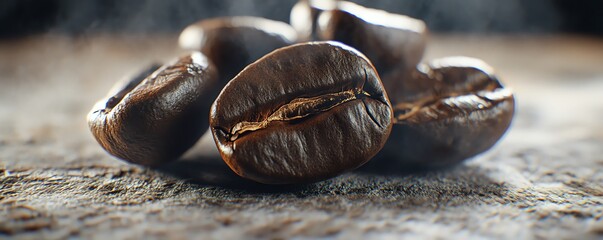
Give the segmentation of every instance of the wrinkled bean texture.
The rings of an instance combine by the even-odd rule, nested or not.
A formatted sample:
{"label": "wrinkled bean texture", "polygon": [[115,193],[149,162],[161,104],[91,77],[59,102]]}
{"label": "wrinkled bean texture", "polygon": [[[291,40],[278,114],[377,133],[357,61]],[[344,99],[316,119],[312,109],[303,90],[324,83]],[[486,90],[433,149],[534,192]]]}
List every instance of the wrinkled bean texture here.
{"label": "wrinkled bean texture", "polygon": [[449,57],[435,60],[428,64],[422,65],[416,70],[389,80],[398,82],[397,90],[389,94],[394,110],[394,126],[390,137],[379,158],[379,164],[400,168],[426,168],[451,166],[487,150],[498,141],[510,125],[514,112],[514,97],[511,91],[503,86],[494,74],[492,68],[481,60],[464,57]]}
{"label": "wrinkled bean texture", "polygon": [[194,144],[208,127],[208,118],[209,108],[216,91],[217,74],[206,57],[200,53],[196,52],[161,67],[148,76],[144,73],[123,83],[119,83],[109,94],[107,98],[103,99],[96,104],[88,115],[88,123],[91,131],[98,143],[109,153],[121,159],[137,164],[153,166],[175,159]]}
{"label": "wrinkled bean texture", "polygon": [[257,17],[223,17],[200,21],[185,28],[181,34],[179,40],[180,46],[185,49],[202,51],[218,68],[221,87],[223,86],[246,66],[251,63],[272,51],[279,48],[293,44],[297,39],[297,35],[294,29],[286,23],[276,21]]}
{"label": "wrinkled bean texture", "polygon": [[280,184],[310,182],[322,180],[359,167],[373,157],[382,147],[391,131],[392,117],[391,106],[374,67],[362,54],[343,44],[332,42],[315,42],[295,45],[276,50],[247,67],[224,88],[212,106],[210,120],[210,127],[222,158],[240,176],[260,182]]}

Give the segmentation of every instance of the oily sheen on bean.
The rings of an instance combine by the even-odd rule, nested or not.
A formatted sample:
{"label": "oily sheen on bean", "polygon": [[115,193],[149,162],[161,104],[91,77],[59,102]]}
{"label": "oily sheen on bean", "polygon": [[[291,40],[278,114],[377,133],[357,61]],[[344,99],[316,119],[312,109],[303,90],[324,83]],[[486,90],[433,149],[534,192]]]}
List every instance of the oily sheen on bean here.
{"label": "oily sheen on bean", "polygon": [[321,40],[332,40],[341,42],[355,48],[366,55],[374,65],[383,79],[387,89],[389,92],[388,84],[385,77],[393,70],[404,69],[413,69],[421,60],[425,49],[427,38],[427,27],[423,21],[406,16],[387,12],[382,10],[368,8],[346,1],[338,1],[335,8],[321,12],[318,19],[317,34]]}
{"label": "oily sheen on bean", "polygon": [[317,35],[318,16],[324,11],[335,9],[337,5],[338,0],[300,0],[292,7],[290,15],[290,21],[291,25],[297,32],[299,41],[310,41],[320,39]]}
{"label": "oily sheen on bean", "polygon": [[449,57],[435,60],[428,64],[420,65],[418,69],[408,74],[401,74],[389,81],[398,82],[397,92],[389,92],[394,111],[394,124],[392,133],[378,160],[389,167],[445,167],[453,165],[487,150],[497,142],[509,127],[514,113],[514,97],[510,89],[504,87],[495,75],[492,68],[481,60],[465,57]]}
{"label": "oily sheen on bean", "polygon": [[212,64],[199,51],[180,58],[169,64],[165,65],[148,75],[148,70],[136,77],[117,84],[107,97],[97,102],[88,115],[88,124],[93,135],[99,144],[109,153],[121,159],[137,164],[154,166],[177,158],[195,143],[206,130],[208,126],[207,114],[211,103],[216,91],[217,75]]}
{"label": "oily sheen on bean", "polygon": [[210,128],[223,160],[240,176],[263,183],[281,184],[311,182],[325,179],[359,167],[373,157],[382,147],[390,133],[392,121],[391,106],[374,67],[361,53],[343,44],[332,42],[314,42],[294,45],[276,50],[250,65],[226,85],[212,106],[210,116]]}
{"label": "oily sheen on bean", "polygon": [[200,51],[206,55],[216,66],[219,72],[220,86],[224,86],[233,77],[249,64],[276,49],[293,44],[297,39],[297,35],[294,29],[288,24],[281,22],[258,17],[222,17],[202,20],[189,26],[183,30],[179,38],[179,43],[182,48],[187,49]]}

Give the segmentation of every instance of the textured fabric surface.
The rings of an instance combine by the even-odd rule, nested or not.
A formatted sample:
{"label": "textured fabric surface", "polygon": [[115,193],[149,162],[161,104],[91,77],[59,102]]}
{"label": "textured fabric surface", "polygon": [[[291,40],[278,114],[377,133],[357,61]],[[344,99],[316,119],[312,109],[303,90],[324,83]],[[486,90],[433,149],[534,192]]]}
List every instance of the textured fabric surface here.
{"label": "textured fabric surface", "polygon": [[401,237],[446,238],[551,238],[584,239],[603,237],[603,70],[603,41],[576,37],[481,37],[435,36],[430,40],[426,59],[454,55],[464,55],[481,58],[495,67],[502,80],[516,92],[517,114],[509,132],[491,151],[476,157],[453,169],[416,173],[388,168],[386,163],[373,165],[324,182],[299,186],[265,186],[243,180],[234,175],[218,157],[212,141],[207,135],[178,162],[158,169],[146,169],[119,161],[105,153],[93,139],[87,128],[85,116],[96,100],[104,96],[114,82],[122,76],[157,60],[168,60],[185,52],[177,49],[177,36],[136,37],[110,36],[83,37],[72,39],[55,36],[39,36],[0,42],[0,238],[19,238],[26,239],[80,237],[113,238],[314,238],[354,239]]}

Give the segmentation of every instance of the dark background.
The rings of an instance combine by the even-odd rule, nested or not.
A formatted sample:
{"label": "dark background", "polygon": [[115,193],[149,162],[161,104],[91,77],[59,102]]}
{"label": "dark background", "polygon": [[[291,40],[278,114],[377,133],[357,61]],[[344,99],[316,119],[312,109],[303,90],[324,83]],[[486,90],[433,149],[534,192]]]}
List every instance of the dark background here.
{"label": "dark background", "polygon": [[[290,9],[297,0],[181,0],[177,1],[157,0],[129,0],[125,1],[115,0],[0,0],[0,37],[7,38],[47,32],[71,34],[75,35],[104,32],[127,33],[178,32],[188,24],[200,19],[226,15],[247,15],[260,16],[288,22]],[[386,0],[380,1],[354,0],[363,5],[409,15],[426,21],[432,31],[437,32],[537,33],[573,33],[603,35],[603,1],[599,0],[424,0]]]}

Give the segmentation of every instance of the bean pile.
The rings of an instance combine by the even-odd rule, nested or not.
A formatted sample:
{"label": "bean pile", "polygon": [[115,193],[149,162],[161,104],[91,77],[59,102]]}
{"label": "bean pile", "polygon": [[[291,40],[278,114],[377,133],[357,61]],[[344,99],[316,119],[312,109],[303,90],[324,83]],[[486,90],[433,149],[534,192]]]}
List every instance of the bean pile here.
{"label": "bean pile", "polygon": [[346,1],[302,0],[292,8],[291,24],[255,17],[227,17],[203,20],[185,28],[179,38],[180,46],[193,52],[169,63],[150,66],[137,76],[123,79],[88,114],[88,124],[98,143],[109,153],[128,162],[149,166],[156,166],[177,159],[196,142],[209,127],[222,158],[233,171],[242,177],[266,184],[288,184],[320,181],[360,167],[372,159],[398,169],[413,168],[433,169],[451,166],[487,150],[497,142],[510,125],[514,111],[514,98],[512,92],[503,86],[494,74],[492,68],[481,60],[467,57],[449,57],[421,63],[429,35],[425,22],[405,16],[367,8]]}

